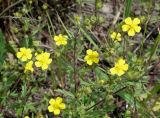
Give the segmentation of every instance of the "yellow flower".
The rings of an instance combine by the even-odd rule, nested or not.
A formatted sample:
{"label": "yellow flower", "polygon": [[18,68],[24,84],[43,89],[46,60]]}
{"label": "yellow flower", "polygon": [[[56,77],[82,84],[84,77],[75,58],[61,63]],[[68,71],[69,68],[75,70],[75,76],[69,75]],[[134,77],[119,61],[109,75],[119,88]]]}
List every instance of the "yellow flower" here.
{"label": "yellow flower", "polygon": [[116,42],[119,41],[121,41],[121,34],[119,33],[113,32],[111,35],[112,40]]}
{"label": "yellow flower", "polygon": [[33,62],[34,61],[30,61],[26,64],[25,69],[24,73],[25,72],[29,71],[33,72],[33,66],[32,68]]}
{"label": "yellow flower", "polygon": [[140,23],[140,19],[138,18],[134,18],[133,20],[129,17],[125,19],[125,23],[126,24],[122,25],[122,29],[124,32],[128,32],[129,37],[130,36],[134,36],[137,31],[138,34],[141,30],[141,27],[137,25],[141,24]]}
{"label": "yellow flower", "polygon": [[29,116],[25,116],[24,118],[31,118]]}
{"label": "yellow flower", "polygon": [[36,67],[40,67],[43,69],[41,70],[45,70],[49,67],[48,66],[52,61],[52,59],[50,57],[50,53],[44,52],[40,53],[42,54],[37,54],[36,56],[36,60],[35,65]]}
{"label": "yellow flower", "polygon": [[128,70],[128,64],[126,64],[124,59],[121,58],[116,62],[114,67],[110,69],[111,75],[113,75],[117,74],[119,76],[123,75],[125,72],[126,71]]}
{"label": "yellow flower", "polygon": [[94,63],[98,63],[99,61],[99,53],[98,55],[97,51],[93,51],[90,49],[89,49],[85,52],[87,53],[85,57],[84,56],[84,60],[88,63],[86,64],[91,65]]}
{"label": "yellow flower", "polygon": [[27,60],[32,58],[32,54],[31,51],[32,53],[31,49],[23,47],[22,49],[21,47],[19,52],[17,52],[16,56],[17,54],[17,58],[21,59],[21,61],[27,61]]}
{"label": "yellow flower", "polygon": [[54,40],[55,40],[57,46],[64,45],[68,44],[67,43],[67,36],[65,35],[59,34],[58,36],[54,36]]}
{"label": "yellow flower", "polygon": [[60,110],[67,108],[66,107],[64,103],[62,103],[63,99],[60,97],[55,98],[57,99],[52,99],[54,98],[50,99],[49,103],[50,105],[48,107],[49,112],[53,112],[55,116],[56,115],[59,115],[60,114]]}

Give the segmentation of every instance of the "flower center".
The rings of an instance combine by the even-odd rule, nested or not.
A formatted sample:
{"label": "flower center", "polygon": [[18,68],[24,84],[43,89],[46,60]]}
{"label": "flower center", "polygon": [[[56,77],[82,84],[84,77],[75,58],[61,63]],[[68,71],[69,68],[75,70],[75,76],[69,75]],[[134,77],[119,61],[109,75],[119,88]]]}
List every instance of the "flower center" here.
{"label": "flower center", "polygon": [[133,24],[128,25],[130,26],[130,30],[134,30],[135,29],[135,25]]}
{"label": "flower center", "polygon": [[38,61],[42,64],[40,65],[45,65],[46,64],[46,60],[45,59],[42,59]]}
{"label": "flower center", "polygon": [[22,56],[26,57],[27,55],[27,53],[26,52],[22,52]]}
{"label": "flower center", "polygon": [[96,58],[94,55],[89,55],[89,60],[92,60]]}
{"label": "flower center", "polygon": [[57,103],[55,103],[54,106],[56,109],[59,109],[59,104]]}

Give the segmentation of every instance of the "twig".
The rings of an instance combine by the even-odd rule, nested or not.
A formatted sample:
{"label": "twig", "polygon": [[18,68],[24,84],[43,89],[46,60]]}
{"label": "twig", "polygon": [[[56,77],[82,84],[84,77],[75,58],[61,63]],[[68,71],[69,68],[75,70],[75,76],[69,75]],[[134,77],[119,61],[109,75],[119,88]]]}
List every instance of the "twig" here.
{"label": "twig", "polygon": [[36,19],[30,19],[26,17],[20,17],[22,18],[18,17],[12,16],[8,15],[10,16],[1,16],[0,19],[14,19],[18,20],[16,19],[24,20],[28,20],[29,19],[31,21],[39,21]]}
{"label": "twig", "polygon": [[120,16],[122,10],[122,6],[121,6],[118,12],[114,18],[113,23],[112,21],[112,26],[114,26],[117,22]]}
{"label": "twig", "polygon": [[74,69],[74,73],[73,77],[75,82],[75,94],[76,96],[77,88],[77,84],[76,71],[76,46],[77,42],[75,37],[74,40],[74,55],[73,53],[74,57],[72,58],[74,58],[73,62],[74,60],[73,64],[74,63],[73,67]]}
{"label": "twig", "polygon": [[20,0],[16,2],[9,6],[0,13],[0,17],[1,16],[10,9],[20,3],[24,1],[25,0]]}

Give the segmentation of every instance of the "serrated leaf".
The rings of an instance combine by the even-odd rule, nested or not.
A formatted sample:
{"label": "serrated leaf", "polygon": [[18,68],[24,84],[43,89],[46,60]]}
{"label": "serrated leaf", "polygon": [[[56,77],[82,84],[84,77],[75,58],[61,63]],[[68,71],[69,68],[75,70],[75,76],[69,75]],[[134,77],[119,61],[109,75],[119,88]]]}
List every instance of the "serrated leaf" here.
{"label": "serrated leaf", "polygon": [[70,97],[74,98],[74,95],[72,93],[65,90],[58,89],[56,90],[55,91],[60,93],[66,96],[70,96]]}

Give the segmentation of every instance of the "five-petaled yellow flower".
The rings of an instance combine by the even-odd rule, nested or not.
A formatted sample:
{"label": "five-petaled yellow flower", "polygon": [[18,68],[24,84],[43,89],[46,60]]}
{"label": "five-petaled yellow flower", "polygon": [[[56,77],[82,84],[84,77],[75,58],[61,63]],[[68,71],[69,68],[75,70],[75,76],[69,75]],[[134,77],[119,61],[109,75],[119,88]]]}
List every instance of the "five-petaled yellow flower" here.
{"label": "five-petaled yellow flower", "polygon": [[62,103],[63,99],[60,97],[55,98],[57,99],[52,99],[54,98],[50,99],[49,103],[50,105],[48,107],[49,112],[53,112],[55,116],[56,115],[59,115],[60,114],[60,110],[67,108],[66,107],[64,103]]}
{"label": "five-petaled yellow flower", "polygon": [[141,27],[137,25],[141,24],[140,23],[140,19],[138,18],[134,18],[133,20],[129,17],[127,18],[126,18],[124,22],[126,23],[123,25],[122,24],[122,29],[124,32],[128,32],[129,37],[130,36],[134,36],[137,31],[138,34],[141,30]]}
{"label": "five-petaled yellow flower", "polygon": [[68,44],[67,43],[67,38],[69,38],[65,35],[59,34],[58,36],[54,36],[54,40],[55,40],[57,46],[64,45]]}
{"label": "five-petaled yellow flower", "polygon": [[21,47],[19,52],[17,52],[16,56],[17,54],[17,58],[21,59],[21,61],[27,61],[27,60],[32,58],[32,53],[31,49],[23,47],[22,49]]}
{"label": "five-petaled yellow flower", "polygon": [[33,66],[32,68],[33,62],[34,61],[30,61],[26,64],[25,69],[24,73],[25,72],[29,71],[33,72]]}
{"label": "five-petaled yellow flower", "polygon": [[121,58],[116,62],[114,67],[110,69],[111,75],[115,75],[115,74],[119,76],[123,75],[125,72],[126,71],[128,70],[128,64],[126,64],[124,59]]}
{"label": "five-petaled yellow flower", "polygon": [[94,63],[98,63],[99,61],[99,53],[98,55],[97,51],[94,51],[90,49],[89,49],[85,52],[87,53],[85,57],[84,56],[84,60],[88,63],[86,64],[91,65]]}
{"label": "five-petaled yellow flower", "polygon": [[119,41],[121,41],[121,34],[119,33],[113,32],[111,35],[112,40],[116,42]]}
{"label": "five-petaled yellow flower", "polygon": [[43,69],[41,70],[45,70],[49,67],[48,66],[52,61],[52,59],[50,57],[50,53],[46,52],[42,52],[41,54],[37,54],[36,56],[36,60],[35,65],[36,67],[40,67]]}

